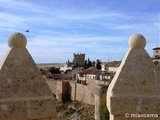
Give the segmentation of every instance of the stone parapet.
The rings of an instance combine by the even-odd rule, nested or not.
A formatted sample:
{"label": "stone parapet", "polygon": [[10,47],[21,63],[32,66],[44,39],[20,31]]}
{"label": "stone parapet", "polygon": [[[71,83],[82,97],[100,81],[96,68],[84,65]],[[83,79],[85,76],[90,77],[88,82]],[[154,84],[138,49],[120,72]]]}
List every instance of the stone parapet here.
{"label": "stone parapet", "polygon": [[[135,34],[129,38],[129,44],[130,48],[121,64],[116,73],[108,89],[107,96],[107,106],[110,112],[110,120],[138,120],[136,119],[143,120],[159,120],[160,118],[160,74],[158,70],[153,63],[150,57],[144,48],[146,44],[146,40],[144,36],[140,34]],[[130,116],[133,114],[140,115],[144,115],[144,116]],[[153,113],[154,115],[149,117],[145,117],[146,114],[147,115],[152,115]],[[127,115],[125,114],[129,114],[129,116]]]}
{"label": "stone parapet", "polygon": [[52,120],[56,117],[55,112],[56,114],[55,107],[55,99],[47,84],[43,78],[34,61],[26,48],[27,41],[25,36],[23,34],[19,33],[12,33],[8,39],[8,44],[10,48],[4,58],[1,62],[0,65],[0,120]]}

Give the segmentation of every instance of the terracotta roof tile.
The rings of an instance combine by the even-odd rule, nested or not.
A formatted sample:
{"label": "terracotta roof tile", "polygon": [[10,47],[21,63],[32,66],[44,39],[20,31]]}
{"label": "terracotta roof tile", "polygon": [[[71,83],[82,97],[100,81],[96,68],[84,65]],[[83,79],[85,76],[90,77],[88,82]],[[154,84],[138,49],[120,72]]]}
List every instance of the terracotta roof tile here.
{"label": "terracotta roof tile", "polygon": [[89,68],[81,72],[78,73],[80,74],[99,74],[103,71],[96,69],[98,68],[92,67]]}

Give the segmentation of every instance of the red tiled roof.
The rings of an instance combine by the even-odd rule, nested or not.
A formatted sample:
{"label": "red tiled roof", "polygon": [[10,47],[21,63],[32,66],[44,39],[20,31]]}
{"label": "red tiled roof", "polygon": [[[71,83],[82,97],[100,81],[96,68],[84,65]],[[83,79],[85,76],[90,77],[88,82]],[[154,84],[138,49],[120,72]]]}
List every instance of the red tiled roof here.
{"label": "red tiled roof", "polygon": [[99,74],[103,71],[96,69],[98,68],[92,67],[89,68],[81,72],[78,73],[80,74]]}

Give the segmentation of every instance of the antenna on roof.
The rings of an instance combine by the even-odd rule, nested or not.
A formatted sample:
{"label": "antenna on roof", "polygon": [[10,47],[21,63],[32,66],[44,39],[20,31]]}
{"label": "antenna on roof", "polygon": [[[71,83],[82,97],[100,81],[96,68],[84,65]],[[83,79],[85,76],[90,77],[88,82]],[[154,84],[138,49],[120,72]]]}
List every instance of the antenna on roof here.
{"label": "antenna on roof", "polygon": [[156,46],[157,48],[159,45],[159,41],[158,39]]}
{"label": "antenna on roof", "polygon": [[108,63],[109,61],[109,51],[108,53]]}

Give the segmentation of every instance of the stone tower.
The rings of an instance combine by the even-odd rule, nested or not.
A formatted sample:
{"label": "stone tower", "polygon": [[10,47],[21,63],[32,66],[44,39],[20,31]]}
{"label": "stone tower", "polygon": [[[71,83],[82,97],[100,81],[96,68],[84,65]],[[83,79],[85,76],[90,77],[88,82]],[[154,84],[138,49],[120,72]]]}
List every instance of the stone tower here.
{"label": "stone tower", "polygon": [[49,87],[43,78],[34,61],[26,48],[27,41],[25,36],[22,34],[17,32],[10,35],[8,39],[8,44],[10,48],[4,58],[1,62],[0,65],[0,120],[53,120],[54,117],[55,119],[55,100],[52,93],[49,88]]}
{"label": "stone tower", "polygon": [[74,65],[78,65],[77,64],[80,66],[84,66],[85,60],[85,54],[75,54],[74,52],[73,56],[74,60],[73,61]]}

